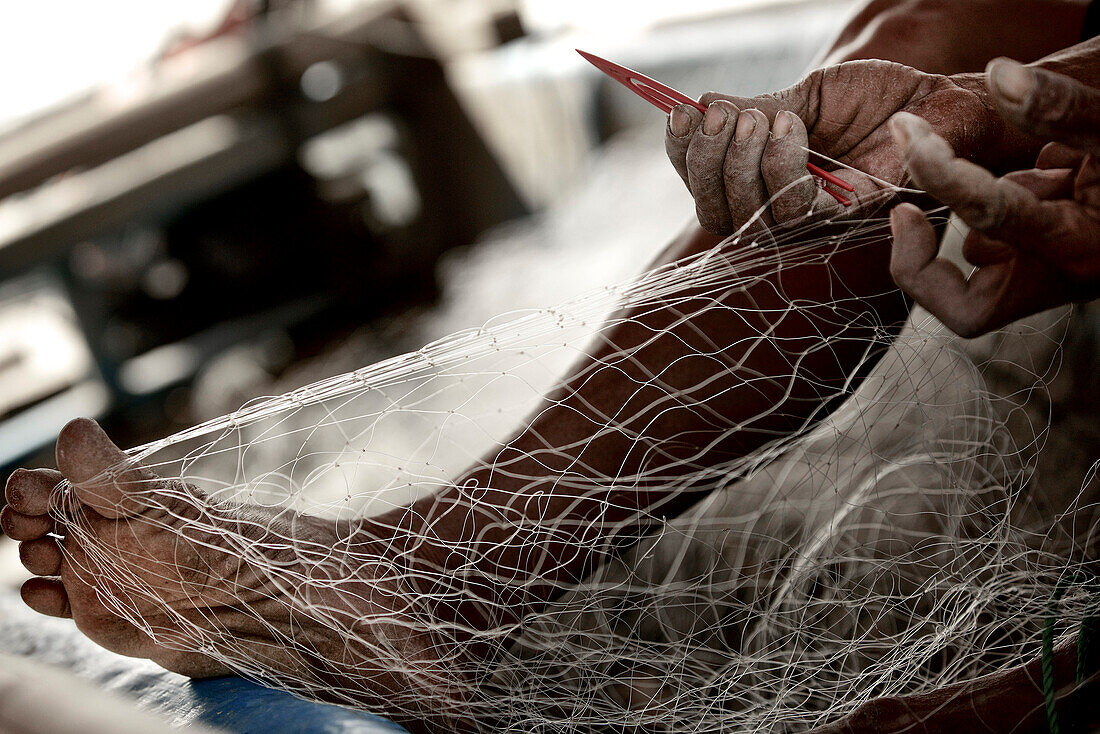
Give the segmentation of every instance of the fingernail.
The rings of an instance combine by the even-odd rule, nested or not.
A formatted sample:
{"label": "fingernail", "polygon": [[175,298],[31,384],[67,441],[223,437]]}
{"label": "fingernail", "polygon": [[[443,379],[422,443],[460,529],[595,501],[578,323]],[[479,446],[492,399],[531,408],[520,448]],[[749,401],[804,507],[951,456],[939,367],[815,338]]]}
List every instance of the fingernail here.
{"label": "fingernail", "polygon": [[891,135],[895,143],[904,151],[908,151],[911,143],[910,131],[907,125],[908,121],[905,117],[905,113],[899,113],[890,118],[888,125]]}
{"label": "fingernail", "polygon": [[779,113],[776,117],[772,127],[772,132],[773,138],[777,140],[786,136],[792,128],[793,124],[793,113],[785,111]]}
{"label": "fingernail", "polygon": [[738,119],[735,131],[735,142],[742,142],[751,137],[755,130],[757,122],[755,116],[746,112],[741,114]]}
{"label": "fingernail", "polygon": [[1016,104],[1021,104],[1030,96],[1035,84],[1034,76],[1028,68],[1014,61],[1007,59],[998,59],[990,64],[988,74],[991,84],[997,93],[1011,103]]}
{"label": "fingernail", "polygon": [[677,137],[682,137],[689,132],[691,125],[691,117],[687,112],[682,105],[673,108],[670,117],[670,129],[673,135]]}
{"label": "fingernail", "polygon": [[721,131],[724,126],[729,114],[720,105],[711,105],[705,114],[703,120],[703,133],[707,135],[714,135]]}

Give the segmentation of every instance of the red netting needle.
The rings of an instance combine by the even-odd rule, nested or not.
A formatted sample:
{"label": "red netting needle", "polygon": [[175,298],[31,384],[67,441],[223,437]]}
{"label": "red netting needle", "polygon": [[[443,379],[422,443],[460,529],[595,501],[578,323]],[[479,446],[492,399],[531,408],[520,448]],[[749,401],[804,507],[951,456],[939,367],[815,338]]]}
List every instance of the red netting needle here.
{"label": "red netting needle", "polygon": [[[615,63],[576,48],[579,54],[601,71],[639,96],[668,114],[678,104],[688,104],[705,114],[707,107],[680,92],[647,76]],[[854,187],[849,183],[809,162],[806,167],[811,173],[847,191],[854,192]],[[844,206],[850,206],[851,202],[845,197],[825,187],[824,190]]]}

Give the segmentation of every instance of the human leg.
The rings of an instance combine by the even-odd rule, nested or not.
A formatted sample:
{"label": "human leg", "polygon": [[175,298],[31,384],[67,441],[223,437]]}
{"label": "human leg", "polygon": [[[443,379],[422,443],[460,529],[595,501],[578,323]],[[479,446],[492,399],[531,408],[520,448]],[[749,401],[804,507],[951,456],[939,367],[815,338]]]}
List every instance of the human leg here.
{"label": "human leg", "polygon": [[[1070,0],[869,0],[852,17],[832,44],[824,51],[814,65],[825,66],[860,59],[880,59],[904,64],[930,73],[947,74],[982,71],[990,59],[1006,55],[1022,62],[1030,62],[1079,42],[1087,1]],[[1041,19],[1042,31],[1037,33],[1037,19]]]}

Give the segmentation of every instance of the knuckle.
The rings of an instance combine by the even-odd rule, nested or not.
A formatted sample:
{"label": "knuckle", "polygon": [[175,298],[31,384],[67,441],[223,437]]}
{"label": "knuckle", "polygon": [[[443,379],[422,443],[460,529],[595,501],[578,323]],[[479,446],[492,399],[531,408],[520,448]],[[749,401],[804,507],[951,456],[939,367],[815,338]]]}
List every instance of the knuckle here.
{"label": "knuckle", "polygon": [[972,299],[962,299],[948,308],[940,309],[946,312],[941,321],[960,337],[967,339],[971,339],[985,334],[992,327],[992,305],[988,302],[976,302]]}
{"label": "knuckle", "polygon": [[799,166],[798,156],[788,146],[776,145],[769,145],[761,158],[760,169],[762,175],[773,185],[786,185],[804,179],[806,183],[812,184],[804,164]]}
{"label": "knuckle", "polygon": [[971,339],[981,335],[983,333],[976,321],[970,319],[960,318],[949,319],[948,327],[959,336],[966,339]]}
{"label": "knuckle", "polygon": [[991,191],[974,190],[966,186],[964,181],[958,183],[964,188],[958,192],[960,200],[954,208],[959,215],[971,226],[972,230],[985,231],[996,230],[1004,226],[1008,213],[1008,196],[1003,181],[998,180]]}
{"label": "knuckle", "polygon": [[707,107],[716,102],[723,102],[737,108],[733,101],[735,98],[723,93],[712,91],[708,91],[699,98],[699,103]]}
{"label": "knuckle", "polygon": [[896,257],[892,257],[888,267],[888,271],[892,279],[897,284],[901,286],[905,276],[905,270]]}
{"label": "knuckle", "polygon": [[690,175],[694,175],[701,173],[706,161],[706,156],[703,155],[699,144],[693,144],[687,148],[685,159],[686,168]]}
{"label": "knuckle", "polygon": [[665,152],[672,161],[674,165],[677,163],[677,158],[683,158],[686,151],[686,143],[681,139],[674,136],[670,130],[666,130],[665,143]]}
{"label": "knuckle", "polygon": [[897,262],[891,262],[889,269],[890,276],[897,286],[911,296],[913,296],[914,286],[914,280],[912,271],[906,266]]}
{"label": "knuckle", "polygon": [[732,183],[736,185],[742,185],[756,176],[756,172],[751,170],[751,167],[744,165],[743,161],[737,156],[732,154],[727,156],[723,159],[722,166],[722,175],[727,184]]}
{"label": "knuckle", "polygon": [[1025,115],[1028,120],[1042,126],[1076,128],[1085,123],[1095,124],[1100,118],[1100,93],[1069,77],[1042,69],[1035,69],[1034,74],[1035,85],[1027,105]]}
{"label": "knuckle", "polygon": [[718,235],[729,234],[728,224],[724,220],[724,218],[711,211],[700,206],[696,207],[697,218],[701,227],[712,234]]}
{"label": "knuckle", "polygon": [[956,208],[959,214],[976,230],[986,230],[995,229],[1003,222],[1004,214],[1003,207],[998,207],[994,201],[981,198],[975,198],[959,204]]}

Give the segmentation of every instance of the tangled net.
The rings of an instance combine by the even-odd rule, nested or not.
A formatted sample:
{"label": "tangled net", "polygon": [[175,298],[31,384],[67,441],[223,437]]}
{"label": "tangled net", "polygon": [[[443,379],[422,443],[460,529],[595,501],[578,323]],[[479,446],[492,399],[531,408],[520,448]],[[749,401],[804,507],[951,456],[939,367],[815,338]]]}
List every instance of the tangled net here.
{"label": "tangled net", "polygon": [[[889,226],[881,217],[843,224],[810,221],[775,233],[774,247],[747,246],[736,237],[706,252],[549,309],[512,315],[404,355],[265,400],[128,453],[172,482],[132,491],[143,507],[160,510],[165,534],[237,555],[262,575],[265,602],[278,602],[289,617],[324,629],[350,652],[339,661],[310,640],[274,628],[243,592],[233,611],[311,665],[271,665],[217,615],[196,616],[162,600],[111,543],[98,536],[65,485],[67,531],[86,550],[82,573],[96,579],[102,603],[165,646],[203,653],[245,675],[315,698],[361,707],[389,673],[432,678],[431,685],[385,689],[386,713],[460,710],[462,718],[500,732],[628,731],[651,732],[803,730],[835,718],[878,696],[924,691],[1014,665],[1037,654],[1054,587],[1090,561],[1095,470],[1066,477],[1074,490],[1055,499],[1041,495],[1035,475],[1048,433],[1048,387],[1055,379],[1071,315],[1060,311],[966,348],[917,311],[900,334],[868,324],[862,358],[848,381],[815,386],[819,408],[794,421],[788,432],[761,437],[745,455],[654,445],[634,417],[611,415],[587,428],[588,439],[626,435],[631,446],[662,457],[617,474],[592,472],[579,461],[577,446],[545,446],[521,462],[507,447],[563,397],[564,374],[612,332],[648,313],[675,313],[666,330],[643,335],[653,341],[707,313],[730,309],[728,294],[744,292],[785,268],[875,246]],[[545,581],[493,561],[493,553],[469,539],[454,543],[443,567],[411,570],[401,561],[418,543],[360,546],[338,532],[334,543],[314,543],[293,531],[303,514],[325,519],[338,529],[372,516],[407,534],[414,500],[453,490],[464,500],[451,509],[477,513],[496,476],[535,503],[554,497],[605,497],[609,518],[622,491],[659,491],[675,498],[589,533],[538,511],[502,516],[498,523],[560,547],[556,560],[587,553],[596,559],[581,577]],[[420,589],[399,605],[355,614],[325,594],[365,568],[385,569],[371,577]],[[707,413],[705,382],[672,390],[656,372],[636,388],[657,391],[660,403]],[[766,328],[708,353],[694,341],[692,356],[710,358],[721,372],[775,337]],[[1084,587],[1071,586],[1058,602],[1058,635],[1072,634],[1092,603]],[[707,415],[721,438],[752,430],[758,424],[711,409]],[[465,594],[475,596],[482,624],[441,612]],[[621,373],[633,347],[623,346],[584,369]],[[506,609],[541,584],[556,587],[516,619]],[[414,632],[430,642],[432,666],[394,639]],[[856,318],[856,304],[840,296],[828,304],[839,323]],[[259,533],[237,503],[270,508]],[[794,360],[791,374],[754,377],[795,385],[802,361]],[[467,582],[488,575],[495,593],[471,592]],[[824,338],[805,347],[805,358],[837,346]],[[475,469],[489,485],[466,482]]]}

